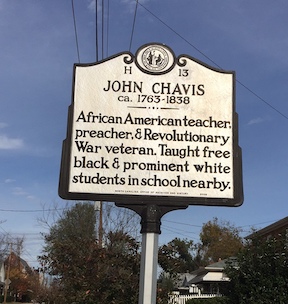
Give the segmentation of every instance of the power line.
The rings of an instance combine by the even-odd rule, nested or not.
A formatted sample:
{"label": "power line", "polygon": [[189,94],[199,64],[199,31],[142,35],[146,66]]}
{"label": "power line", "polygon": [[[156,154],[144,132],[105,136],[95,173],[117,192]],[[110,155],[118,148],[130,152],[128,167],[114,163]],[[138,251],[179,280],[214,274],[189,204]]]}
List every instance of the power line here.
{"label": "power line", "polygon": [[252,94],[268,106],[282,116],[286,119],[288,120],[288,116],[284,114],[269,103],[253,91],[247,87],[247,86],[240,82],[241,81],[236,80],[237,82],[238,83],[243,87],[249,92]]}
{"label": "power line", "polygon": [[199,240],[199,236],[198,238],[194,237],[192,237],[189,235],[188,234],[192,233],[188,231],[176,232],[175,233],[175,231],[169,228],[164,225],[165,226],[161,226],[161,230],[163,230],[163,229],[171,232],[175,234],[176,233],[178,234],[176,235],[182,235],[184,237],[196,240],[198,241]]}
{"label": "power line", "polygon": [[96,44],[95,42],[96,52],[96,61],[97,63],[99,58],[98,49],[98,0],[95,0],[95,40]]}
{"label": "power line", "polygon": [[[148,9],[142,4],[139,2],[140,5],[149,13],[160,22],[170,30],[176,35],[188,44],[203,56],[211,62],[220,69],[222,69],[219,65],[210,58],[198,48],[188,41],[185,37],[180,34],[175,30],[171,27],[165,22],[152,12]],[[134,0],[137,1],[138,4],[138,0]]]}
{"label": "power line", "polygon": [[[222,70],[224,69],[213,60],[194,45],[170,26],[156,15],[137,0],[134,0],[138,3],[150,14],[165,26],[169,29],[176,35],[188,44],[203,56],[220,69]],[[247,86],[243,84],[243,83],[236,79],[237,84],[238,83],[249,92],[255,96],[258,99],[268,106],[273,110],[283,117],[288,120],[288,116],[282,113],[282,112],[272,105],[259,95],[257,94]]]}
{"label": "power line", "polygon": [[[101,59],[103,60],[105,56],[105,21],[106,19],[107,20],[106,29],[106,56],[108,56],[108,48],[109,28],[110,8],[110,4],[109,0],[107,2],[107,17],[105,20],[105,6],[104,0],[101,1],[101,18],[100,22],[98,17],[99,5],[98,0],[95,0],[95,34],[96,54],[96,62],[98,62],[99,58],[99,48],[100,50],[99,43],[100,38],[101,40]],[[100,32],[100,36],[102,37],[99,37],[99,30]],[[99,23],[100,25],[100,31],[99,28]]]}
{"label": "power line", "polygon": [[[265,224],[273,223],[279,221],[279,219],[275,220],[272,220],[264,222],[257,223],[246,225],[240,226],[235,227],[239,229],[246,227],[250,227],[257,226]],[[194,225],[187,223],[179,222],[175,221],[163,220],[161,221],[166,222],[180,225],[185,226],[200,228],[204,227],[199,225]]]}
{"label": "power line", "polygon": [[[134,33],[137,13],[138,7],[138,3],[143,8],[156,19],[160,22],[180,38],[193,48],[204,57],[220,69],[222,70],[224,69],[203,52],[170,26],[156,15],[150,10],[137,0],[135,0],[136,4],[134,14],[132,29],[130,40],[129,51],[131,51],[132,44]],[[249,92],[254,95],[257,99],[261,101],[265,104],[284,118],[288,120],[288,116],[283,113],[274,106],[272,105],[258,94],[251,89],[243,83],[237,79],[235,80],[239,84]],[[78,60],[80,64],[80,56],[78,38],[76,23],[75,11],[74,6],[74,0],[71,0],[73,17],[75,37]],[[95,0],[95,23],[96,27],[95,32],[96,30],[96,61],[98,61],[98,28],[98,0]],[[102,43],[102,59],[104,59],[104,0],[102,0],[102,18],[101,22],[102,24],[101,28],[102,35],[101,39]],[[107,25],[107,51],[108,49],[108,23]]]}
{"label": "power line", "polygon": [[131,35],[129,49],[130,52],[131,50],[132,43],[134,32],[136,19],[138,4],[138,0],[136,0],[136,4],[134,13],[134,17],[133,22]]}
{"label": "power line", "polygon": [[0,209],[1,212],[8,212],[25,213],[29,213],[40,212],[44,212],[59,211],[67,209],[65,208],[57,208],[53,209],[36,209],[32,210],[10,209]]}
{"label": "power line", "polygon": [[202,228],[202,225],[194,225],[186,223],[174,221],[164,220],[163,221],[171,223],[184,225],[192,227],[201,228]]}
{"label": "power line", "polygon": [[109,51],[108,53],[109,45],[109,30],[110,14],[110,0],[108,0],[107,3],[107,19],[106,34],[106,57],[108,57]]}
{"label": "power line", "polygon": [[33,238],[34,239],[38,238],[36,239],[42,238],[41,233],[42,232],[11,232],[10,234],[23,236],[26,237],[26,236],[30,238],[31,239]]}
{"label": "power line", "polygon": [[72,8],[73,19],[74,27],[75,38],[76,44],[77,53],[78,59],[78,63],[80,63],[80,54],[79,49],[78,38],[76,24],[75,12],[74,5],[74,0],[71,0]]}
{"label": "power line", "polygon": [[102,38],[101,36],[102,40],[101,38],[102,44],[102,61],[104,58],[104,0],[102,0],[102,29],[101,27],[102,31]]}

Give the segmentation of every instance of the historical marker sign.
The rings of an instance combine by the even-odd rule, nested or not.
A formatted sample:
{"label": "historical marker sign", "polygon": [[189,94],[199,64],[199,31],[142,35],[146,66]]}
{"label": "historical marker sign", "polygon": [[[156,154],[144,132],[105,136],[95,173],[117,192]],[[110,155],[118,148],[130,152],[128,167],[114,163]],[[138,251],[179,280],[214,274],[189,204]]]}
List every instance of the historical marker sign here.
{"label": "historical marker sign", "polygon": [[155,43],[142,46],[135,55],[127,52],[119,54],[95,64],[76,64],[74,68],[74,89],[69,113],[67,137],[63,145],[59,192],[61,197],[67,199],[105,200],[117,202],[144,203],[150,202],[168,205],[177,205],[186,204],[236,206],[241,205],[243,200],[242,185],[241,150],[238,145],[238,123],[235,111],[235,73],[215,69],[187,55],[182,55],[177,58],[169,47]]}

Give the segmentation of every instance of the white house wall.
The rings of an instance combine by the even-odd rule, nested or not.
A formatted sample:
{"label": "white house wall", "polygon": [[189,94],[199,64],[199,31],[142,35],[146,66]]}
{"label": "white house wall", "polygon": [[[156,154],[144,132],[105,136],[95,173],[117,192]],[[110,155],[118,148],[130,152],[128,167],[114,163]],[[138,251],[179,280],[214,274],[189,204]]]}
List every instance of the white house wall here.
{"label": "white house wall", "polygon": [[5,277],[5,270],[4,263],[1,263],[0,266],[0,283],[4,283]]}
{"label": "white house wall", "polygon": [[221,272],[208,272],[208,273],[204,275],[203,279],[204,283],[206,281],[213,281],[218,282],[227,281],[229,280],[226,275]]}

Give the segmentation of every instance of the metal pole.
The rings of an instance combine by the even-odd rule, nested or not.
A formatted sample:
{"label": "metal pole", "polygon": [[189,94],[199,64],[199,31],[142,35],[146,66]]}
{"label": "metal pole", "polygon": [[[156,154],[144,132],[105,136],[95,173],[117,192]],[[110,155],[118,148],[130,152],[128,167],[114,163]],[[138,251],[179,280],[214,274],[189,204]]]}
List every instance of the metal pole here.
{"label": "metal pole", "polygon": [[158,253],[158,243],[159,233],[143,233],[142,236],[141,264],[140,269],[140,275],[139,304],[156,304],[157,282],[157,275]]}
{"label": "metal pole", "polygon": [[[97,212],[99,212],[99,216],[98,231],[98,243],[100,248],[102,248],[103,240],[103,206],[102,201],[95,201],[94,204],[94,210]],[[97,222],[97,219],[96,220]],[[96,229],[97,231],[97,228]]]}
{"label": "metal pole", "polygon": [[103,242],[103,206],[102,201],[100,201],[100,205],[99,218],[99,247],[102,248]]}
{"label": "metal pole", "polygon": [[8,290],[10,282],[10,270],[11,266],[12,250],[12,242],[10,245],[10,253],[8,261],[8,265],[7,276],[5,282],[4,296],[4,300],[3,303],[6,304]]}
{"label": "metal pole", "polygon": [[139,293],[138,304],[156,304],[157,290],[158,243],[159,234],[161,233],[161,219],[163,215],[170,211],[182,209],[186,209],[189,205],[182,205],[176,206],[149,204],[136,205],[121,203],[116,203],[117,206],[127,208],[133,210],[141,216],[141,230],[142,238],[141,259],[140,270]]}
{"label": "metal pole", "polygon": [[161,219],[162,213],[157,205],[148,205],[143,208],[141,214],[141,228],[142,238],[141,259],[140,270],[139,293],[139,304],[156,304],[157,290],[157,274],[158,252],[158,239],[161,232],[160,228],[161,224]]}

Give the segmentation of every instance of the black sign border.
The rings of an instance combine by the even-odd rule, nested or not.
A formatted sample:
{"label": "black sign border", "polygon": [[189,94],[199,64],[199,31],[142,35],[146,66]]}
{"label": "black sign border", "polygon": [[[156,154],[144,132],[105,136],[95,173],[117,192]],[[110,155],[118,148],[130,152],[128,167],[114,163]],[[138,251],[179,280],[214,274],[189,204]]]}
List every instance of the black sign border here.
{"label": "black sign border", "polygon": [[[74,64],[73,73],[73,79],[72,100],[68,110],[67,133],[66,138],[63,142],[58,193],[61,198],[69,200],[105,201],[114,202],[117,204],[136,205],[152,205],[181,207],[189,205],[217,206],[236,207],[241,206],[244,200],[243,189],[242,164],[242,151],[238,144],[238,115],[235,110],[235,71],[226,71],[212,67],[203,62],[188,55],[179,55],[176,59],[172,50],[169,48],[173,55],[175,62],[170,70],[173,69],[176,63],[180,66],[185,66],[186,62],[186,58],[195,62],[211,70],[222,73],[233,75],[233,99],[232,103],[233,113],[232,117],[233,121],[233,167],[234,199],[222,198],[192,197],[174,196],[157,196],[151,195],[119,194],[85,193],[68,192],[69,186],[70,158],[72,146],[72,139],[73,111],[75,84],[76,67],[85,67],[97,65],[110,60],[119,56],[126,55],[124,58],[125,63],[133,63],[140,49],[150,44],[146,44],[137,51],[135,56],[130,52],[125,52],[119,53],[104,60],[95,63],[83,64]],[[158,44],[167,48],[165,44]]]}

